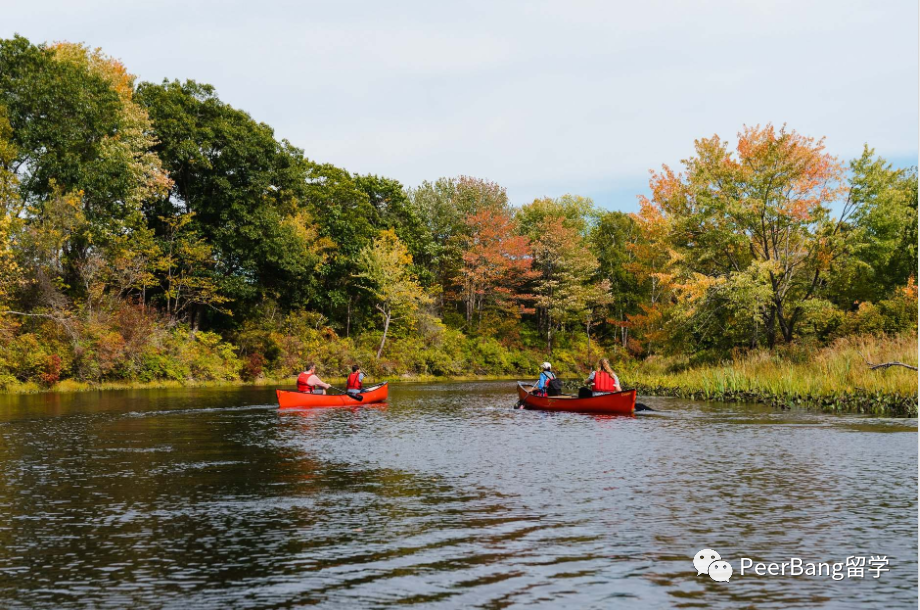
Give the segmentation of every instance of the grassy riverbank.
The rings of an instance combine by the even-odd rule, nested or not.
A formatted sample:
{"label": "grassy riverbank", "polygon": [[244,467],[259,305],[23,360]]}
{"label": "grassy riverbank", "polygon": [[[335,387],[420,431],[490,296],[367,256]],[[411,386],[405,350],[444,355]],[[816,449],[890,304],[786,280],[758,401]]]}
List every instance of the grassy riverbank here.
{"label": "grassy riverbank", "polygon": [[917,416],[917,400],[918,382],[917,372],[903,367],[893,367],[882,370],[871,370],[865,361],[875,363],[897,361],[916,366],[918,349],[917,336],[905,336],[892,338],[864,336],[842,338],[828,347],[809,349],[803,346],[772,352],[765,350],[742,354],[718,365],[691,366],[686,359],[651,359],[623,368],[624,383],[638,387],[645,394],[678,396],[702,399],[765,403],[780,407],[802,406],[831,411],[859,412],[895,416]]}

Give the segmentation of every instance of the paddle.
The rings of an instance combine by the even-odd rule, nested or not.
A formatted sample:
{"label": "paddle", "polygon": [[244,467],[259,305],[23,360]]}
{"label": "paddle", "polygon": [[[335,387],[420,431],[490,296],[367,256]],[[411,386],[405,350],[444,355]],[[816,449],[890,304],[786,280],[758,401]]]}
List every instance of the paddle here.
{"label": "paddle", "polygon": [[[652,408],[645,404],[640,402],[636,402],[634,408],[634,412],[651,411],[658,411]],[[630,391],[627,389],[622,389],[621,392]]]}
{"label": "paddle", "polygon": [[362,402],[364,397],[360,394],[351,394],[346,391],[339,388],[333,386],[329,386],[330,388],[338,391],[344,395],[346,395],[351,398],[359,402]]}
{"label": "paddle", "polygon": [[[652,408],[645,404],[640,402],[635,402],[634,412],[651,411],[658,411]],[[624,389],[623,392],[628,390]]]}

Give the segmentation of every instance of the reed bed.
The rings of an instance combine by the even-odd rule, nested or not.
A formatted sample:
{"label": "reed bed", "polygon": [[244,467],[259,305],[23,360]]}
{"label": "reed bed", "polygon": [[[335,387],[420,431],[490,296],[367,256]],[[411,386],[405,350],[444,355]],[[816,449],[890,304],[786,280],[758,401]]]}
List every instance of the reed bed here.
{"label": "reed bed", "polygon": [[694,366],[678,359],[657,361],[650,360],[624,372],[624,379],[647,393],[719,400],[761,402],[781,407],[804,406],[833,411],[850,411],[886,415],[915,417],[917,413],[918,372],[902,367],[873,370],[866,364],[896,361],[917,366],[918,343],[916,336],[882,337],[858,336],[841,339],[826,347],[810,349],[801,346],[771,351],[765,350],[737,354],[718,365]]}

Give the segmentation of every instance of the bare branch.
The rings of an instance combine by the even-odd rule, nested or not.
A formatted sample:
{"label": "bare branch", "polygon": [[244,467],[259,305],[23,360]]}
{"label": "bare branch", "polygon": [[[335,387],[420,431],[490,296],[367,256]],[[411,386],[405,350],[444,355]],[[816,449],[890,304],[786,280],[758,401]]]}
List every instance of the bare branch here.
{"label": "bare branch", "polygon": [[867,365],[871,370],[886,369],[893,366],[898,366],[907,368],[918,372],[918,367],[911,365],[895,361],[889,362],[884,363],[874,364],[868,361],[864,356],[863,358]]}
{"label": "bare branch", "polygon": [[49,314],[29,313],[8,310],[6,311],[0,311],[0,315],[15,315],[25,317],[30,317],[41,318],[51,320],[62,326],[68,333],[76,344],[78,338],[74,330],[69,321],[63,318]]}

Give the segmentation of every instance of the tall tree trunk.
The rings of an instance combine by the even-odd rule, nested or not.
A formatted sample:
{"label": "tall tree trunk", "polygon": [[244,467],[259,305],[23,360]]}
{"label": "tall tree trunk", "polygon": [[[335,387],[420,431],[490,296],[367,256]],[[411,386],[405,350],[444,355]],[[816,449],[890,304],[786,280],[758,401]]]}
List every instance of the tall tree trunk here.
{"label": "tall tree trunk", "polygon": [[783,336],[784,342],[788,344],[793,342],[794,334],[794,328],[792,323],[788,321],[783,317],[779,317],[780,326]]}
{"label": "tall tree trunk", "polygon": [[346,338],[350,338],[350,328],[352,313],[353,297],[354,296],[350,295],[348,301],[347,309],[346,328]]}
{"label": "tall tree trunk", "polygon": [[384,330],[381,342],[378,350],[376,356],[376,360],[379,360],[386,341],[387,334],[391,319],[391,315],[389,311],[378,308],[384,314],[385,318]]}
{"label": "tall tree trunk", "polygon": [[786,344],[791,343],[793,339],[793,325],[792,321],[786,318],[782,302],[783,301],[776,299],[776,318],[779,324],[783,339]]}
{"label": "tall tree trunk", "polygon": [[481,295],[478,299],[477,312],[478,314],[477,333],[481,330],[482,318],[482,312],[483,298]]}
{"label": "tall tree trunk", "polygon": [[775,310],[773,306],[770,306],[764,314],[764,320],[767,337],[768,347],[772,350],[775,346]]}

